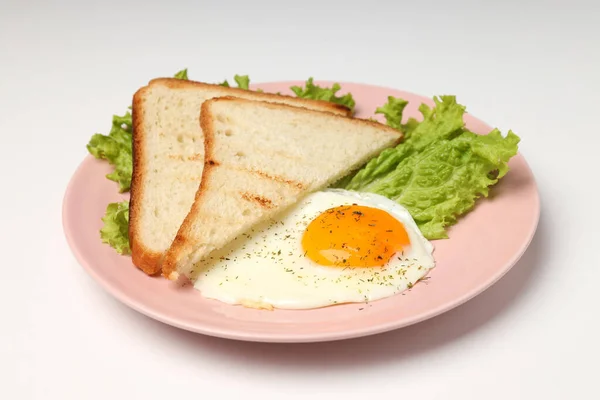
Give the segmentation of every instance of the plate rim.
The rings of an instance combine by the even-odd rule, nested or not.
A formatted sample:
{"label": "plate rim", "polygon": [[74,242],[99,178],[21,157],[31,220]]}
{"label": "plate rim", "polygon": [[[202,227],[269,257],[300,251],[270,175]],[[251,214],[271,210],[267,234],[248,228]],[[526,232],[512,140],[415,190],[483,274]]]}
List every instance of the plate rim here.
{"label": "plate rim", "polygon": [[[209,336],[241,341],[271,343],[304,343],[338,341],[374,335],[410,326],[435,317],[460,306],[487,290],[505,276],[518,262],[526,252],[536,234],[539,223],[541,211],[541,203],[539,187],[532,169],[520,150],[512,159],[519,158],[530,174],[535,190],[533,216],[533,222],[527,238],[508,262],[486,281],[452,301],[446,302],[438,307],[412,317],[387,321],[379,325],[332,332],[309,334],[304,333],[300,334],[261,333],[193,325],[154,311],[117,288],[96,272],[75,244],[74,233],[67,225],[69,199],[74,189],[76,178],[82,171],[87,163],[99,161],[88,153],[78,165],[69,180],[62,199],[61,216],[62,228],[68,245],[76,260],[100,287],[117,300],[145,316],[180,329]],[[364,83],[341,81],[315,80],[314,84],[326,84],[330,85],[336,82],[342,86],[341,92],[345,85],[359,85],[365,87],[401,92],[432,101],[431,97],[418,94],[400,89]],[[295,85],[305,81],[291,80],[252,83],[250,87],[259,87],[263,85]],[[471,115],[490,130],[491,126],[485,122]],[[296,310],[299,312],[311,310]]]}

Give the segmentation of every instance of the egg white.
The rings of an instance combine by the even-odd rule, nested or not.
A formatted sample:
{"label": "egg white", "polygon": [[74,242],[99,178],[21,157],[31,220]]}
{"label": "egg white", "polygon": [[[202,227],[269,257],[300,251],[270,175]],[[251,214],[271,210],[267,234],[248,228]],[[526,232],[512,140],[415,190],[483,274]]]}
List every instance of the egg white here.
{"label": "egg white", "polygon": [[[284,309],[309,309],[344,303],[370,302],[397,294],[411,287],[434,267],[433,246],[422,234],[408,211],[397,203],[380,195],[354,192],[337,189],[331,189],[310,194],[302,201],[273,220],[265,222],[237,238],[226,247],[212,254],[207,261],[207,267],[198,277],[193,286],[205,297],[230,304],[251,304]],[[305,257],[301,242],[306,227],[317,216],[329,208],[353,204],[379,208],[386,211],[403,224],[409,236],[411,245],[401,253],[395,254],[384,267],[364,268],[346,268],[322,266]]]}

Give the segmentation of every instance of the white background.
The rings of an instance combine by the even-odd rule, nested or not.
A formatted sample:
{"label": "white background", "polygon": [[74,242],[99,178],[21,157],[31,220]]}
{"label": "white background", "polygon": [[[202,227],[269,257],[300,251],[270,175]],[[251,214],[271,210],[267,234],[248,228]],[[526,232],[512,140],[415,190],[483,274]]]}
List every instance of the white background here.
{"label": "white background", "polygon": [[[600,4],[594,1],[452,2],[303,1],[135,2],[109,0],[94,2],[1,1],[0,6],[0,117],[1,153],[0,240],[3,274],[0,295],[0,399],[161,399],[198,398],[359,399],[598,399],[598,358],[600,354],[600,233],[598,164],[600,160]],[[85,144],[94,132],[107,132],[112,113],[123,113],[134,91],[155,76],[169,75],[186,66],[192,78],[212,82],[248,73],[254,82],[314,78],[377,84],[428,95],[451,93],[474,115],[506,132],[510,127],[523,138],[520,148],[535,173],[543,202],[540,226],[530,248],[514,269],[489,290],[459,308],[421,324],[387,334],[345,342],[305,345],[275,345],[232,342],[180,331],[138,314],[107,295],[78,265],[68,248],[61,228],[61,202],[67,182],[86,154]]]}

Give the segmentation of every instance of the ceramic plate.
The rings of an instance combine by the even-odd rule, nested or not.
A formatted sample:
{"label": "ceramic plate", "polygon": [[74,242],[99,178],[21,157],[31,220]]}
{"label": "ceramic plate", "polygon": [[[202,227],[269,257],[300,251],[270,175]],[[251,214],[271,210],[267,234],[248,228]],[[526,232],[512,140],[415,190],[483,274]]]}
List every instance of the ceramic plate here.
{"label": "ceramic plate", "polygon": [[[429,274],[429,279],[414,286],[410,291],[368,304],[350,304],[305,311],[280,310],[270,311],[248,309],[205,299],[191,287],[183,289],[164,279],[148,277],[132,265],[130,257],[119,255],[98,237],[107,203],[127,199],[127,195],[118,194],[116,184],[104,177],[112,169],[107,163],[88,156],[74,174],[67,189],[63,206],[63,223],[67,240],[78,261],[99,284],[116,298],[139,312],[173,326],[203,334],[239,340],[270,342],[306,342],[339,340],[384,332],[419,322],[450,310],[480,293],[498,280],[516,263],[528,246],[535,232],[539,216],[539,196],[533,174],[521,154],[510,160],[510,171],[492,190],[489,198],[479,201],[475,209],[460,220],[449,232],[450,239],[434,241],[436,266]],[[357,117],[371,117],[376,107],[385,103],[389,94],[410,101],[404,116],[420,117],[417,108],[423,102],[432,105],[432,100],[417,95],[387,88],[342,82],[343,91],[350,91],[357,101]],[[266,91],[290,93],[288,88],[302,82],[276,82],[256,85]],[[486,134],[491,127],[467,114],[464,121],[473,132]],[[331,86],[332,82],[316,82]]]}

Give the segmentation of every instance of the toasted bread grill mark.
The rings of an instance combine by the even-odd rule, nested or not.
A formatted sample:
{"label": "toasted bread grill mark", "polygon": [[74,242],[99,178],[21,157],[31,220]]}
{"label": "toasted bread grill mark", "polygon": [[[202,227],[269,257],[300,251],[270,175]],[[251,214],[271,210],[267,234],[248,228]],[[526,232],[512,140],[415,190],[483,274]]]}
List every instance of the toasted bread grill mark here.
{"label": "toasted bread grill mark", "polygon": [[255,174],[267,179],[276,181],[280,183],[289,184],[287,185],[293,186],[301,190],[304,188],[304,185],[300,182],[292,180],[286,179],[285,178],[280,176],[270,175],[262,171],[247,169],[248,172]]}
{"label": "toasted bread grill mark", "polygon": [[183,182],[191,181],[200,183],[198,182],[200,182],[202,178],[201,176],[192,175],[190,176],[181,176],[174,179],[178,179],[176,180]]}
{"label": "toasted bread grill mark", "polygon": [[265,197],[259,195],[246,192],[245,192],[241,194],[244,199],[250,202],[254,202],[258,203],[261,207],[269,209],[274,207],[274,206],[273,202],[269,199]]}
{"label": "toasted bread grill mark", "polygon": [[206,163],[207,165],[212,166],[216,166],[220,165],[220,163],[216,161],[211,159],[212,160],[207,160]]}
{"label": "toasted bread grill mark", "polygon": [[169,154],[167,157],[170,159],[182,161],[188,160],[189,161],[198,161],[203,160],[204,156],[199,153],[197,153],[190,156],[184,157],[183,155],[177,154]]}

